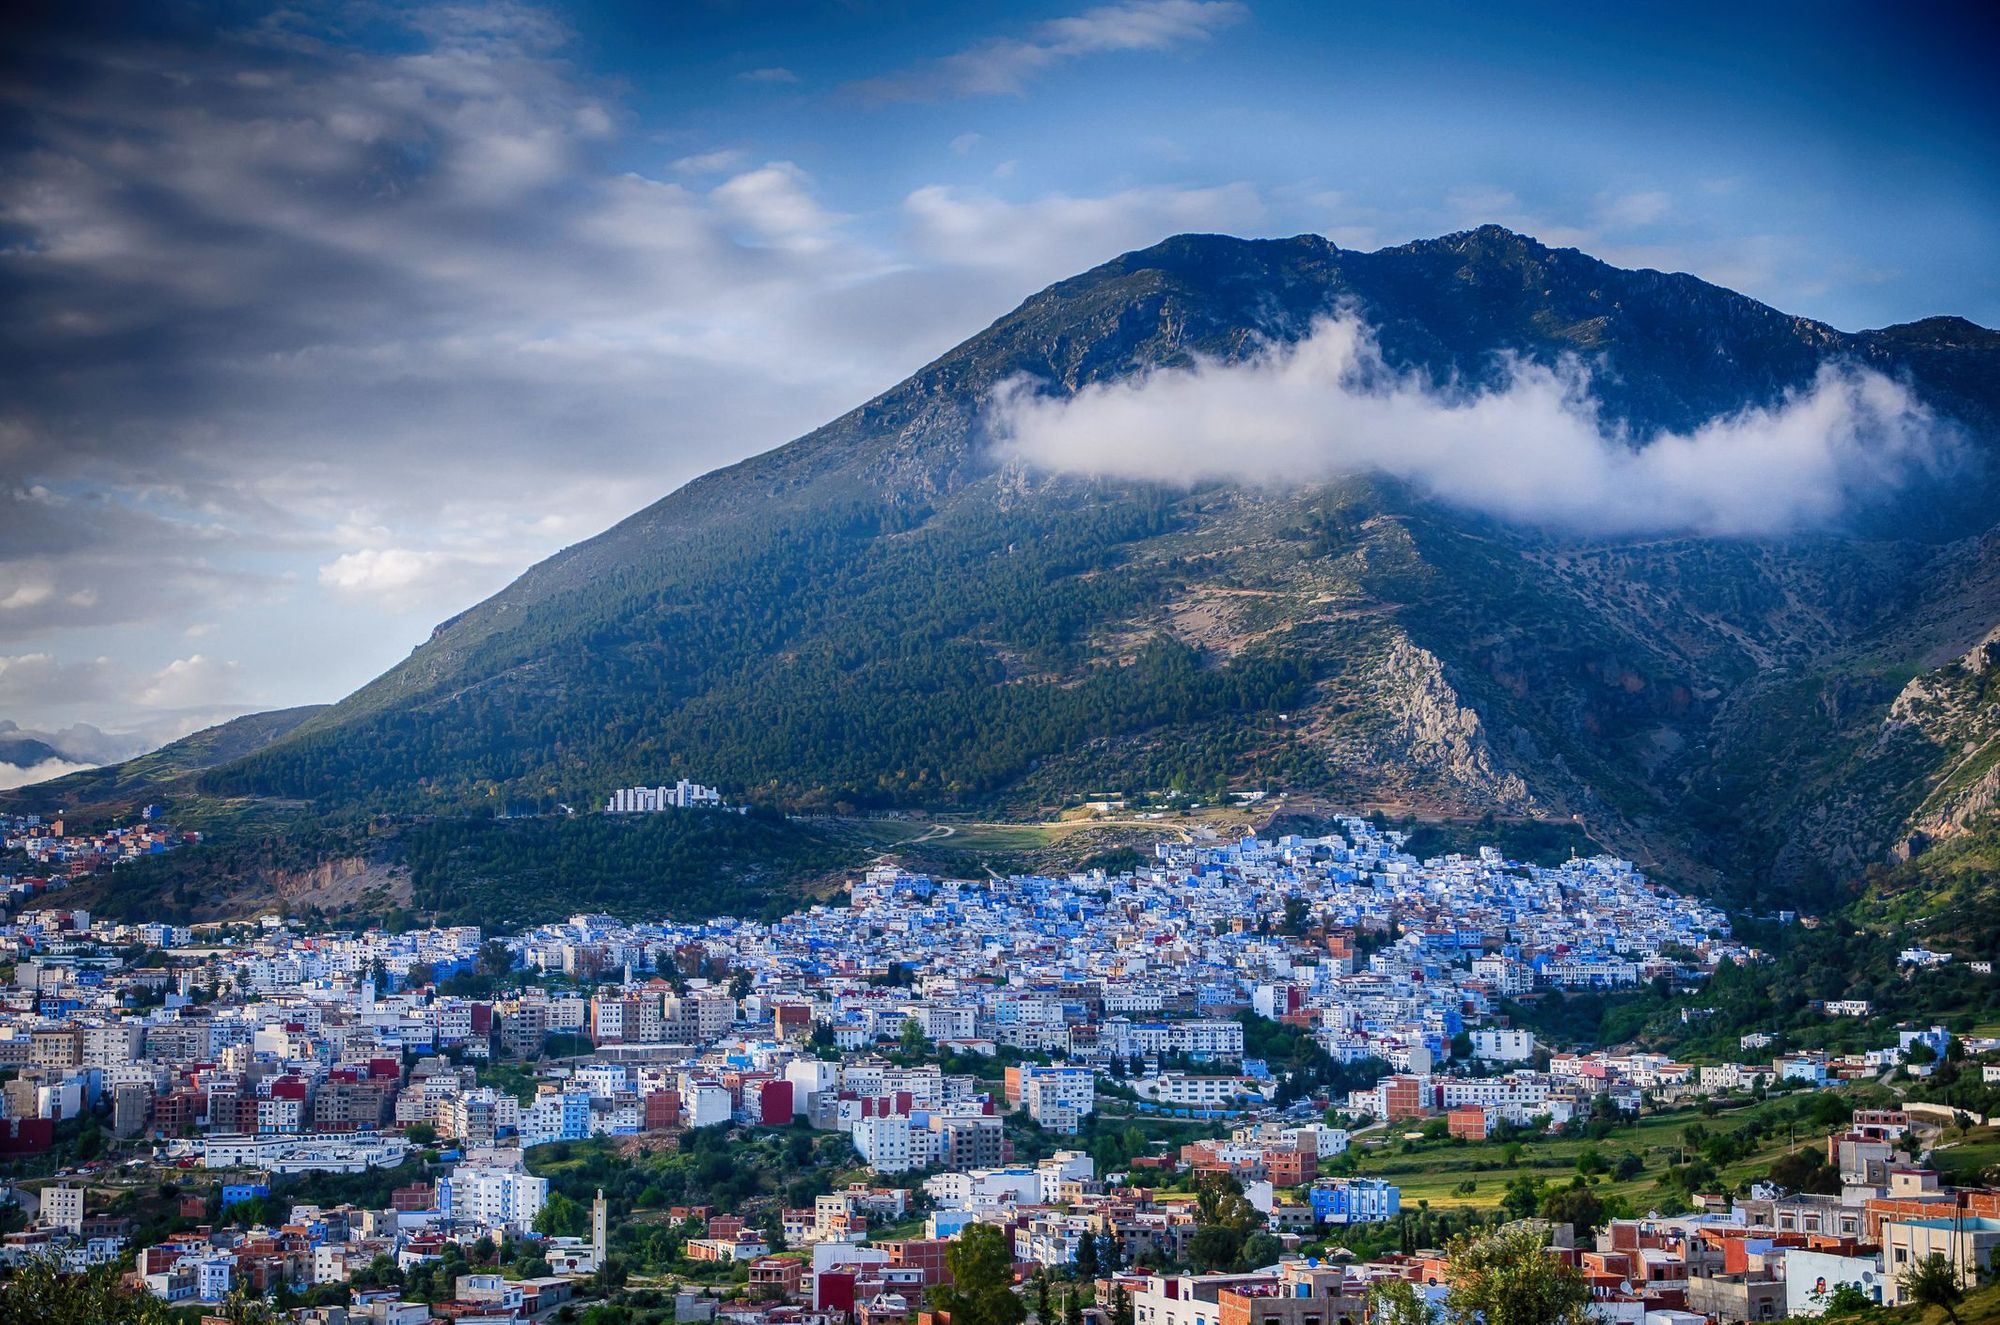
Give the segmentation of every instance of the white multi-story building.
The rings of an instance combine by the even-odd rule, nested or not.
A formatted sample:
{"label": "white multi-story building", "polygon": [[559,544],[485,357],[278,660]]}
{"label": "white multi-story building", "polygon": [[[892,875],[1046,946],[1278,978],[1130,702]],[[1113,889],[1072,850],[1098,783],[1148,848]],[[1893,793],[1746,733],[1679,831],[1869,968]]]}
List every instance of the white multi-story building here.
{"label": "white multi-story building", "polygon": [[867,1163],[879,1173],[888,1174],[904,1172],[923,1165],[918,1146],[919,1138],[929,1138],[929,1132],[914,1132],[908,1116],[863,1117],[855,1123],[851,1136],[856,1150]]}
{"label": "white multi-story building", "polygon": [[73,1234],[81,1234],[85,1210],[85,1188],[63,1185],[44,1188],[41,1193],[40,1218],[45,1227],[65,1230]]}
{"label": "white multi-story building", "polygon": [[1270,1080],[1229,1075],[1213,1075],[1170,1072],[1136,1082],[1134,1088],[1141,1098],[1172,1106],[1217,1108],[1240,1105],[1246,1101],[1261,1102],[1275,1091],[1276,1083]]}
{"label": "white multi-story building", "polygon": [[702,1127],[730,1121],[734,1111],[733,1101],[728,1089],[718,1082],[683,1077],[680,1089],[683,1120],[689,1127]]}
{"label": "white multi-story building", "polygon": [[1095,1109],[1096,1070],[1083,1066],[1024,1066],[1019,1069],[1020,1104],[1038,1124],[1066,1134],[1078,1131],[1082,1119]]}
{"label": "white multi-story building", "polygon": [[1546,1102],[1550,1092],[1550,1081],[1541,1075],[1527,1072],[1516,1072],[1496,1077],[1455,1077],[1433,1078],[1441,1087],[1441,1105],[1446,1108],[1474,1105],[1497,1106],[1504,1110],[1523,1109],[1532,1110]]}
{"label": "white multi-story building", "polygon": [[236,1265],[234,1256],[225,1253],[204,1256],[183,1258],[182,1264],[194,1272],[197,1298],[203,1302],[219,1302],[227,1298],[232,1287]]}
{"label": "white multi-story building", "polygon": [[82,1050],[82,1066],[108,1069],[124,1066],[140,1058],[144,1042],[145,1026],[133,1021],[126,1020],[83,1027]]}
{"label": "white multi-story building", "polygon": [[972,1039],[976,1032],[976,1010],[968,1006],[923,1004],[904,1008],[907,1015],[918,1022],[928,1040],[935,1041]]}
{"label": "white multi-story building", "polygon": [[717,789],[681,779],[673,786],[620,788],[612,793],[606,804],[606,813],[650,813],[679,808],[718,807],[722,805],[722,797]]}
{"label": "white multi-story building", "polygon": [[300,1135],[230,1135],[210,1135],[200,1142],[204,1167],[211,1169],[247,1167],[268,1169],[276,1173],[332,1172],[355,1173],[374,1167],[396,1167],[402,1163],[409,1147],[401,1136],[363,1134],[343,1137]]}
{"label": "white multi-story building", "polygon": [[1471,1034],[1474,1057],[1482,1060],[1512,1062],[1527,1061],[1533,1057],[1536,1041],[1533,1032],[1518,1028],[1485,1028],[1474,1030]]}
{"label": "white multi-story building", "polygon": [[547,1201],[549,1181],[517,1169],[461,1163],[450,1176],[439,1181],[439,1209],[457,1219],[474,1221],[488,1228],[515,1235],[529,1230]]}
{"label": "white multi-story building", "polygon": [[1470,963],[1473,976],[1485,982],[1496,992],[1504,996],[1517,996],[1531,992],[1534,986],[1534,973],[1530,967],[1512,958],[1500,955],[1489,955],[1476,958]]}
{"label": "white multi-story building", "polygon": [[583,1139],[591,1134],[591,1096],[588,1090],[570,1087],[559,1090],[546,1086],[538,1092],[532,1104],[520,1113],[520,1133],[522,1146],[533,1146],[556,1141]]}
{"label": "white multi-story building", "polygon": [[1131,1022],[1121,1018],[1113,1018],[1104,1023],[1099,1041],[1106,1052],[1120,1058],[1177,1055],[1204,1061],[1214,1060],[1233,1061],[1242,1059],[1244,1042],[1242,1024],[1227,1020],[1201,1020],[1146,1022]]}

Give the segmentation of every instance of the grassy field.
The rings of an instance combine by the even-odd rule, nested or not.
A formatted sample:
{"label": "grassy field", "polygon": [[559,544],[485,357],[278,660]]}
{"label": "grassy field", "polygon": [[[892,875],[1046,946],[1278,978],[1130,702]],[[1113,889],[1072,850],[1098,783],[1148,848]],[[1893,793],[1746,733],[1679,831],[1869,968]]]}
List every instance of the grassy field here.
{"label": "grassy field", "polygon": [[[1754,1118],[1771,1117],[1790,1106],[1778,1101],[1744,1105],[1709,1119],[1691,1109],[1647,1116],[1601,1140],[1541,1139],[1511,1144],[1494,1142],[1414,1141],[1408,1154],[1399,1128],[1358,1139],[1354,1149],[1358,1174],[1384,1178],[1400,1187],[1404,1209],[1414,1209],[1423,1201],[1434,1209],[1490,1208],[1498,1204],[1508,1184],[1522,1173],[1552,1185],[1566,1185],[1575,1176],[1578,1157],[1593,1148],[1614,1166],[1627,1153],[1637,1154],[1645,1167],[1640,1176],[1621,1182],[1604,1175],[1594,1189],[1602,1196],[1624,1195],[1641,1212],[1675,1153],[1683,1147],[1687,1125],[1699,1122],[1710,1134],[1737,1130]],[[1823,1143],[1823,1131],[1800,1123],[1795,1140],[1783,1126],[1746,1158],[1720,1170],[1721,1180],[1728,1185],[1763,1176],[1770,1163],[1791,1149]],[[1470,1181],[1473,1191],[1461,1190]]]}
{"label": "grassy field", "polygon": [[1934,1154],[1933,1162],[1945,1174],[1965,1183],[1974,1183],[1985,1171],[2000,1165],[2000,1128],[1989,1126],[1974,1129],[1962,1139],[1953,1132],[1940,1142]]}
{"label": "grassy field", "polygon": [[922,847],[954,853],[1031,853],[1054,847],[1079,834],[1121,830],[1141,833],[1157,838],[1179,838],[1202,828],[1226,837],[1247,831],[1258,819],[1251,812],[1235,807],[1213,806],[1191,814],[1172,814],[1160,819],[1144,819],[1128,814],[1100,815],[1085,811],[1069,811],[1057,819],[1034,822],[989,821],[955,816],[917,816],[904,819],[850,818],[829,821],[847,838],[883,851]]}
{"label": "grassy field", "polygon": [[1969,1293],[1956,1309],[1955,1317],[1936,1307],[1926,1308],[1906,1307],[1873,1309],[1863,1315],[1846,1317],[1850,1321],[1866,1321],[1870,1325],[2000,1325],[2000,1285],[1990,1284]]}

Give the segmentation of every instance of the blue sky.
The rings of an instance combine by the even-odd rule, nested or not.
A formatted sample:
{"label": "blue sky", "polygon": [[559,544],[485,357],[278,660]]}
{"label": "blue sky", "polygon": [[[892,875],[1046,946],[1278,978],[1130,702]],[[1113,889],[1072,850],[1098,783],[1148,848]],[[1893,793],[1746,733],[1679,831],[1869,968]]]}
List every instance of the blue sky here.
{"label": "blue sky", "polygon": [[1686,270],[1848,330],[1948,312],[2000,324],[2000,103],[1987,86],[1998,41],[1991,7],[1343,5],[1220,0],[972,6],[715,3],[54,7],[10,34],[0,75],[0,467],[0,717],[40,731],[87,721],[144,745],[239,710],[337,698],[405,655],[437,621],[700,472],[786,440],[878,391],[1051,281],[1179,230],[1321,234],[1365,248],[1496,222],[1620,263]]}

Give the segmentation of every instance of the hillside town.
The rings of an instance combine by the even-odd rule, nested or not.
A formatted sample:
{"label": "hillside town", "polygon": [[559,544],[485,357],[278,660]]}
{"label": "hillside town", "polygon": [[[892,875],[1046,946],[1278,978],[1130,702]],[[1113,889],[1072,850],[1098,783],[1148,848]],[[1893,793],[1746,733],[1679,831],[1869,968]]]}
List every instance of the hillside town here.
{"label": "hillside town", "polygon": [[179,830],[161,821],[158,806],[143,807],[138,823],[110,826],[94,832],[72,833],[62,818],[45,821],[41,815],[0,815],[0,904],[15,909],[30,899],[75,880],[147,856],[157,855],[200,842],[200,833]]}
{"label": "hillside town", "polygon": [[[106,1265],[171,1307],[264,1298],[313,1323],[538,1320],[644,1281],[672,1320],[729,1319],[739,1325],[913,1325],[949,1277],[954,1244],[997,1229],[1025,1291],[1082,1293],[1100,1325],[1325,1325],[1359,1318],[1390,1280],[1440,1306],[1452,1274],[1429,1207],[1361,1164],[1421,1145],[1515,1145],[1617,1133],[1664,1112],[1746,1107],[2000,1047],[1925,1025],[1857,1055],[1783,1051],[1717,1063],[1545,1043],[1511,1012],[1536,994],[1666,985],[1699,991],[1722,963],[1759,963],[1718,909],[1654,884],[1628,862],[1601,857],[1534,866],[1492,849],[1419,861],[1398,834],[1349,818],[1331,835],[1162,842],[1134,868],[1049,877],[942,880],[884,864],[853,880],[845,898],[768,922],[633,923],[592,913],[502,936],[471,927],[319,932],[274,914],[236,925],[117,924],[74,909],[21,912],[0,933],[12,980],[0,1001],[0,1155],[15,1176],[7,1265],[53,1256],[71,1273]],[[1514,1217],[1541,1221],[1553,1255],[1585,1277],[1595,1319],[1657,1325],[1817,1314],[1837,1289],[1895,1304],[1905,1268],[1937,1253],[1977,1281],[2000,1246],[2000,1191],[1949,1186],[1925,1161],[1951,1110],[1852,1108],[1784,1153],[1819,1156],[1810,1185],[1692,1178],[1685,1202],[1618,1215],[1576,1180],[1588,1201],[1533,1189]],[[723,1190],[764,1153],[762,1137],[784,1148],[769,1188],[732,1203],[594,1188],[562,1166],[599,1154],[627,1165],[693,1155]]]}

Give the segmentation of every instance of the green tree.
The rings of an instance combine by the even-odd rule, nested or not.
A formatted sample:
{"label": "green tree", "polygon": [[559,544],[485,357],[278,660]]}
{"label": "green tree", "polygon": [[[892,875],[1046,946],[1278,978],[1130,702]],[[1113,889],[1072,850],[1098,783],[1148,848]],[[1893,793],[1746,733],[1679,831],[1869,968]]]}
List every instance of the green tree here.
{"label": "green tree", "polygon": [[1228,1173],[1202,1174],[1196,1181],[1196,1206],[1198,1221],[1205,1225],[1219,1225],[1244,1233],[1260,1224],[1263,1217],[1245,1198],[1240,1182]]}
{"label": "green tree", "polygon": [[533,1230],[546,1236],[581,1236],[586,1224],[586,1213],[581,1205],[557,1190],[551,1193],[533,1222]]}
{"label": "green tree", "polygon": [[1284,898],[1282,933],[1295,937],[1301,937],[1305,934],[1309,917],[1309,905],[1305,899],[1295,894]]}
{"label": "green tree", "polygon": [[903,1023],[900,1038],[900,1047],[903,1053],[912,1057],[921,1057],[930,1045],[921,1021],[914,1017],[906,1017]]}
{"label": "green tree", "polygon": [[1189,1256],[1197,1268],[1207,1272],[1234,1268],[1240,1258],[1246,1235],[1240,1229],[1221,1224],[1202,1224],[1189,1240]]}
{"label": "green tree", "polygon": [[995,1225],[974,1223],[946,1248],[946,1261],[952,1282],[934,1291],[938,1307],[951,1313],[955,1325],[1021,1325],[1027,1312],[1024,1304],[1012,1290],[1013,1250],[1006,1233]]}
{"label": "green tree", "polygon": [[1572,1186],[1552,1192],[1543,1200],[1540,1210],[1541,1217],[1555,1223],[1568,1223],[1581,1238],[1595,1231],[1604,1219],[1604,1205],[1596,1192],[1587,1186]]}
{"label": "green tree", "polygon": [[277,1325],[278,1317],[270,1305],[260,1296],[252,1294],[246,1286],[240,1284],[231,1290],[221,1305],[220,1316],[229,1325]]}
{"label": "green tree", "polygon": [[372,1287],[398,1285],[402,1282],[403,1275],[395,1259],[385,1253],[378,1253],[367,1266],[351,1276],[351,1282],[360,1287]]}
{"label": "green tree", "polygon": [[1095,1280],[1100,1272],[1100,1259],[1098,1238],[1094,1232],[1087,1232],[1079,1238],[1074,1261],[1076,1273],[1082,1280]]}
{"label": "green tree", "polygon": [[1371,1288],[1369,1296],[1373,1311],[1372,1318],[1380,1325],[1432,1325],[1432,1314],[1428,1302],[1415,1285],[1407,1280],[1398,1278],[1379,1281]]}
{"label": "green tree", "polygon": [[1838,1283],[1829,1291],[1814,1294],[1819,1301],[1826,1316],[1833,1317],[1853,1315],[1872,1310],[1877,1304],[1858,1285],[1851,1283]]}
{"label": "green tree", "polygon": [[1445,1305],[1448,1316],[1461,1320],[1479,1319],[1486,1325],[1586,1325],[1590,1291],[1581,1271],[1549,1254],[1544,1236],[1532,1229],[1522,1229],[1477,1237],[1461,1236],[1449,1245],[1447,1266],[1449,1286]]}
{"label": "green tree", "polygon": [[1540,1209],[1544,1193],[1543,1184],[1530,1174],[1522,1173],[1513,1178],[1507,1185],[1501,1199],[1502,1209],[1512,1218],[1518,1219],[1532,1216]]}
{"label": "green tree", "polygon": [[1954,1267],[1943,1254],[1933,1253],[1910,1267],[1901,1277],[1902,1294],[1919,1307],[1938,1307],[1954,1325],[1958,1320],[1957,1308],[1965,1296],[1964,1287]]}
{"label": "green tree", "polygon": [[1273,1235],[1261,1229],[1248,1235],[1244,1240],[1240,1255],[1240,1260],[1245,1270],[1257,1269],[1276,1264],[1283,1252],[1283,1244]]}
{"label": "green tree", "polygon": [[1770,1165],[1769,1176],[1771,1181],[1792,1192],[1835,1194],[1841,1191],[1840,1173],[1829,1165],[1823,1153],[1816,1147],[1809,1146],[1781,1156]]}
{"label": "green tree", "polygon": [[127,1289],[122,1283],[119,1268],[113,1265],[96,1266],[80,1275],[64,1273],[57,1258],[42,1255],[25,1261],[0,1286],[0,1325],[52,1325],[56,1322],[90,1322],[94,1325],[167,1325],[170,1319],[164,1303],[146,1291]]}
{"label": "green tree", "polygon": [[493,938],[484,941],[477,952],[476,965],[479,973],[497,979],[511,972],[514,964],[513,954],[502,940]]}

